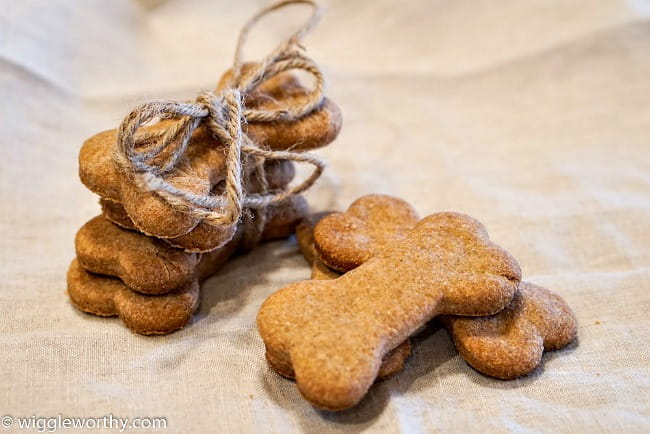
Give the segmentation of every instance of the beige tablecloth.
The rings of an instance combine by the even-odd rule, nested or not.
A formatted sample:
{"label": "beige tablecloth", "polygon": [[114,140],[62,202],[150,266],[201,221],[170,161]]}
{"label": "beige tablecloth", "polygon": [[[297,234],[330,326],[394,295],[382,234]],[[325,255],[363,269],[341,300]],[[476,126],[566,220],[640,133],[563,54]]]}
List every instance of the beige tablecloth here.
{"label": "beige tablecloth", "polygon": [[[450,431],[647,432],[650,428],[650,4],[647,0],[411,1],[329,1],[324,21],[307,40],[308,51],[326,70],[331,97],[343,107],[344,127],[337,142],[319,153],[329,161],[329,169],[308,197],[315,209],[344,207],[361,194],[376,192],[398,195],[412,202],[423,215],[440,210],[460,210],[483,220],[494,239],[518,257],[527,280],[555,289],[573,306],[580,323],[578,342],[565,350],[545,355],[540,370],[516,381],[499,381],[477,374],[457,354],[446,332],[433,324],[415,339],[414,353],[403,373],[374,387],[358,408],[335,415],[315,410],[301,398],[294,384],[272,373],[263,359],[263,346],[255,327],[256,312],[265,298],[283,285],[310,276],[293,240],[271,243],[235,260],[205,285],[204,301],[194,321],[182,331],[163,337],[141,337],[130,332],[116,319],[103,319],[80,313],[68,303],[64,273],[72,257],[75,230],[98,211],[97,199],[78,182],[76,156],[83,140],[98,131],[115,127],[133,106],[149,97],[191,98],[229,67],[239,26],[265,1],[8,1],[0,13],[0,416],[23,417],[165,417],[172,432],[423,432]],[[255,31],[247,55],[252,59],[264,53],[306,14],[298,12],[277,16]]]}

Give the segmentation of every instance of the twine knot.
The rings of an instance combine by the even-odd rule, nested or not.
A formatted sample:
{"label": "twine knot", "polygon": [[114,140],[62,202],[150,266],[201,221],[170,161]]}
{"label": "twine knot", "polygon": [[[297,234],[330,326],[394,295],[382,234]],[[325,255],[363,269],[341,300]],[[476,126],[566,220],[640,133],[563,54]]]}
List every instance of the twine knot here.
{"label": "twine knot", "polygon": [[[201,92],[193,102],[151,101],[136,107],[120,124],[113,156],[124,172],[131,176],[139,188],[155,192],[170,205],[212,225],[232,225],[239,221],[244,208],[253,208],[263,224],[265,208],[270,204],[279,202],[310,188],[325,168],[325,163],[314,155],[289,151],[274,151],[260,147],[243,133],[242,126],[248,122],[294,121],[303,117],[319,107],[323,100],[324,78],[317,64],[303,54],[300,40],[318,22],[320,11],[314,0],[284,0],[260,11],[243,27],[239,37],[230,82],[219,94],[209,91]],[[172,171],[185,153],[193,133],[202,124],[226,149],[225,191],[222,195],[196,194],[176,187],[165,180],[164,176]],[[312,7],[312,14],[306,24],[259,62],[242,72],[241,50],[250,30],[259,19],[271,12],[292,4],[306,4]],[[316,82],[312,91],[299,101],[276,110],[252,109],[245,106],[245,98],[263,82],[285,71],[298,68],[312,75]],[[298,185],[273,192],[268,191],[263,165],[265,159],[289,160],[300,163],[308,163],[314,166],[313,173]],[[242,153],[254,161],[254,175],[263,189],[259,194],[245,194],[242,173]],[[157,119],[175,119],[166,129],[154,132],[139,131],[141,126]]]}

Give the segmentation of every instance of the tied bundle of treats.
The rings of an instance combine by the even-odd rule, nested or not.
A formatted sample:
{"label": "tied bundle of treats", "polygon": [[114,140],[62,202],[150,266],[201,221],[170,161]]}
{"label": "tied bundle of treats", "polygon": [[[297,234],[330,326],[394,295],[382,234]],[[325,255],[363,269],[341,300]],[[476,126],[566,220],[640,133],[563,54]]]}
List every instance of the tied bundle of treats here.
{"label": "tied bundle of treats", "polygon": [[[325,146],[335,139],[341,127],[341,116],[338,107],[323,95],[323,77],[316,64],[304,54],[299,41],[318,19],[317,7],[305,26],[258,63],[241,63],[241,48],[252,25],[267,13],[293,3],[315,4],[304,0],[279,2],[257,14],[242,30],[233,67],[222,76],[215,90],[201,93],[195,102],[155,101],[141,105],[127,116],[118,129],[99,133],[84,142],[79,155],[79,172],[82,183],[100,197],[102,213],[89,221],[78,231],[75,242],[76,256],[68,271],[68,294],[73,304],[81,310],[100,316],[119,316],[129,328],[140,334],[163,334],[182,328],[191,318],[198,306],[200,293],[199,283],[213,274],[235,253],[252,249],[260,241],[282,238],[293,233],[296,225],[308,212],[307,203],[300,194],[312,185],[325,167],[321,160],[305,151]],[[294,162],[314,165],[313,173],[301,182],[292,182],[295,174]],[[303,84],[292,70],[302,70],[314,77],[316,85],[311,88]]]}
{"label": "tied bundle of treats", "polygon": [[312,280],[292,284],[271,295],[263,304],[258,314],[257,325],[266,347],[266,358],[271,368],[281,375],[295,380],[302,395],[315,406],[331,410],[341,410],[357,405],[375,380],[386,378],[400,371],[411,352],[410,336],[435,317],[446,328],[461,356],[476,370],[486,375],[502,379],[513,379],[531,372],[540,364],[543,352],[563,348],[576,338],[577,320],[567,303],[548,289],[523,281],[519,265],[513,256],[489,239],[486,229],[480,222],[464,214],[443,212],[420,218],[411,205],[398,198],[380,195],[369,195],[358,199],[344,213],[319,213],[304,220],[298,225],[296,234],[301,251],[312,266]]}

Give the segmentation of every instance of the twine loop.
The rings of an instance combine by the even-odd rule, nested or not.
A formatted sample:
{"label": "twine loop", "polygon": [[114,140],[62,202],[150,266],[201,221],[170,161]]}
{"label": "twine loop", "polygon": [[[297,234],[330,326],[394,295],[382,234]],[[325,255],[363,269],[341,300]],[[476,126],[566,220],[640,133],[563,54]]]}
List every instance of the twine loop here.
{"label": "twine loop", "polygon": [[[277,151],[261,148],[243,133],[242,126],[248,122],[295,121],[317,109],[323,101],[324,78],[317,64],[303,53],[300,41],[319,21],[320,11],[314,0],[284,0],[261,10],[247,22],[240,33],[230,81],[222,92],[202,91],[193,102],[155,100],[140,105],[127,115],[119,126],[113,158],[141,189],[155,192],[172,206],[212,225],[232,225],[239,221],[244,208],[254,209],[263,225],[264,210],[268,205],[279,202],[310,188],[325,168],[325,163],[312,154],[289,151]],[[174,169],[185,153],[193,133],[202,124],[226,149],[225,191],[222,195],[198,194],[177,188],[163,178]],[[307,22],[263,59],[246,70],[242,70],[242,49],[250,31],[257,21],[271,12],[292,4],[306,4],[312,7],[312,14]],[[267,80],[285,71],[294,69],[303,70],[315,78],[316,85],[305,97],[275,110],[254,109],[244,106],[245,98]],[[266,159],[285,160],[314,165],[312,173],[298,185],[271,192],[268,191],[263,164]],[[260,193],[246,194],[242,172],[242,158],[251,157],[255,169],[253,173],[262,188]],[[154,120],[174,119],[166,129],[153,132],[139,131],[142,126]]]}

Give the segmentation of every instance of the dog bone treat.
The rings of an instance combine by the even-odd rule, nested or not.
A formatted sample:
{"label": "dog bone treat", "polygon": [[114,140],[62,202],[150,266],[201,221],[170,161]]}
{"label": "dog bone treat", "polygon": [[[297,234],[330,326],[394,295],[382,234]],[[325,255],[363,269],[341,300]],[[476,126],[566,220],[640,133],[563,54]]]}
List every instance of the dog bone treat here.
{"label": "dog bone treat", "polygon": [[437,213],[422,219],[401,241],[393,243],[357,268],[334,280],[312,280],[291,284],[271,295],[263,304],[258,314],[257,325],[269,358],[293,368],[299,390],[306,399],[318,407],[333,410],[349,408],[359,402],[376,378],[383,357],[436,315],[447,314],[478,316],[494,314],[510,303],[522,275],[518,265],[510,254],[489,240],[486,230],[479,222],[465,215],[454,213]]}
{"label": "dog bone treat", "polygon": [[[314,280],[325,280],[334,279],[340,276],[340,273],[330,269],[319,260],[314,245],[314,240],[313,236],[314,226],[324,217],[332,213],[331,210],[313,214],[303,219],[296,228],[296,238],[300,249],[308,263],[312,264],[312,273],[311,278]],[[377,376],[380,380],[385,379],[399,372],[403,369],[405,361],[411,355],[411,343],[409,338],[386,355],[383,360]],[[290,366],[280,366],[275,370],[284,376],[293,379],[294,377],[291,370],[291,376],[279,371],[281,369],[290,369]],[[268,359],[272,367],[274,360]]]}
{"label": "dog bone treat", "polygon": [[73,260],[67,273],[68,293],[73,304],[79,309],[85,312],[100,316],[119,316],[126,325],[136,333],[148,335],[153,334],[166,334],[182,328],[188,323],[199,304],[199,283],[194,279],[176,291],[162,295],[143,295],[129,289],[123,282],[116,278],[92,274],[84,270],[79,264],[77,260]]}
{"label": "dog bone treat", "polygon": [[198,307],[200,294],[199,283],[216,273],[237,250],[243,234],[244,229],[240,227],[232,240],[219,249],[201,254],[192,279],[187,283],[171,292],[159,295],[146,295],[133,291],[117,278],[95,274],[84,270],[76,259],[71,263],[68,273],[68,294],[73,304],[82,311],[100,316],[119,316],[128,327],[139,334],[166,334],[179,329],[187,324]]}
{"label": "dog bone treat", "polygon": [[[521,282],[519,289],[510,305],[502,311],[492,316],[477,318],[453,316],[442,316],[441,320],[451,335],[462,357],[473,367],[481,373],[503,379],[512,379],[529,373],[540,364],[543,351],[559,349],[569,344],[575,338],[577,331],[577,323],[574,315],[566,302],[549,290],[527,282]],[[398,241],[402,238],[401,231],[405,223],[397,219],[367,220],[364,231],[351,231],[346,234],[351,237],[341,241],[338,251],[334,243],[328,244],[330,256],[338,257],[342,256],[357,257],[370,253],[370,257],[380,252],[386,244],[390,242],[391,234],[396,234],[394,241]],[[313,267],[312,278],[331,279],[340,275],[321,263]],[[405,207],[400,199],[385,197],[382,205],[392,210],[399,206]],[[357,207],[378,203],[370,195],[355,201]],[[358,253],[349,251],[356,246],[363,246],[362,251]],[[326,219],[317,225],[326,224]]]}
{"label": "dog bone treat", "polygon": [[[238,249],[248,227],[240,225],[236,233],[228,243],[222,247],[202,254],[184,253],[186,257],[192,258],[201,257],[190,274],[191,279],[179,289],[160,295],[145,295],[135,292],[117,278],[95,274],[84,270],[77,259],[72,262],[68,275],[68,293],[74,305],[83,311],[101,316],[120,316],[128,327],[140,334],[162,334],[171,332],[183,327],[190,319],[198,303],[198,283],[210,277],[219,270]],[[110,225],[102,236],[109,237],[107,243],[114,243],[106,249],[120,249],[115,240],[122,241],[122,246],[129,245],[129,249],[135,245],[154,249],[144,252],[131,252],[145,257],[150,254],[157,256],[168,250],[179,251],[139,233],[118,228],[99,216],[88,222],[99,226]],[[284,234],[292,234],[296,224],[293,211],[286,212],[286,208],[294,207],[306,211],[306,204],[302,196],[294,196],[287,201],[268,207],[271,211],[262,235],[262,240],[276,239]],[[101,262],[99,258],[90,256],[90,262],[95,263]],[[163,245],[162,251],[155,254],[157,245]],[[126,242],[123,237],[129,237]]]}
{"label": "dog bone treat", "polygon": [[[112,156],[113,146],[117,139],[116,130],[109,130],[98,134],[85,141],[79,153],[79,173],[82,183],[93,192],[105,198],[121,204],[138,229],[145,234],[162,238],[172,238],[184,235],[199,224],[199,220],[181,211],[175,209],[154,192],[143,190],[136,185],[119,169]],[[204,128],[199,127],[194,133],[183,160],[165,180],[178,188],[188,189],[195,194],[208,194],[224,179],[225,167],[225,148],[208,134]],[[220,239],[224,242],[231,237],[236,228],[232,226],[218,226],[222,234]],[[169,126],[169,121],[164,121],[142,129],[149,131],[161,130]]]}
{"label": "dog bone treat", "polygon": [[[117,139],[117,130],[109,130],[93,136],[83,144],[79,157],[79,171],[82,182],[92,191],[103,197],[122,204],[126,212],[140,231],[160,238],[175,238],[186,234],[199,224],[199,219],[172,207],[154,192],[143,190],[133,183],[119,168],[113,160],[113,146]],[[277,122],[260,122],[247,128],[257,129],[256,137],[266,146],[278,150],[293,149],[306,150],[316,146],[323,146],[335,138],[340,128],[340,113],[333,103],[327,102],[322,108],[298,120]],[[182,163],[164,178],[173,186],[200,196],[208,194],[224,179],[226,160],[226,148],[211,136],[202,125],[194,131]],[[297,99],[299,94],[307,92],[287,73],[283,73],[261,84],[274,93],[272,97],[259,90],[256,99],[262,108],[271,101],[282,106],[283,99]],[[149,132],[163,131],[171,126],[171,121],[163,121],[141,129]],[[216,230],[221,230],[221,244],[229,239],[234,232],[235,227],[219,225]],[[170,155],[171,150],[166,149],[159,158],[163,160]],[[324,118],[315,115],[324,111],[330,114]],[[284,87],[274,91],[274,86]],[[250,167],[245,158],[244,165]],[[216,244],[210,248],[220,247]]]}
{"label": "dog bone treat", "polygon": [[[338,106],[328,98],[324,97],[319,108],[299,119],[290,121],[262,122],[248,122],[243,130],[252,140],[260,146],[278,150],[289,149],[296,151],[310,150],[324,146],[336,139],[342,125],[342,119],[341,112]],[[295,105],[305,99],[309,92],[300,82],[296,75],[289,72],[283,72],[262,83],[252,92],[247,97],[246,102],[247,108],[262,110],[280,110],[286,105]],[[217,92],[222,91],[229,83],[232,78],[232,70],[228,70],[222,77],[217,86]],[[242,66],[243,76],[256,64],[249,62]]]}
{"label": "dog bone treat", "polygon": [[[221,244],[223,236],[223,231],[221,227],[209,224],[205,222],[201,222],[189,232],[181,236],[164,239],[169,244],[189,252],[200,252],[211,251]],[[265,160],[265,174],[269,189],[276,189],[285,187],[293,178],[295,174],[295,167],[291,161],[279,160]],[[122,205],[109,199],[101,198],[100,202],[104,215],[115,224],[130,229],[137,229],[135,225]],[[261,187],[254,177],[248,183],[250,192],[259,192]],[[277,204],[268,208],[286,207],[286,204]]]}
{"label": "dog bone treat", "polygon": [[[229,250],[229,246],[238,245],[245,232],[252,229],[241,225],[237,233],[229,243],[219,249],[199,255],[174,248],[161,241],[137,232],[118,227],[102,216],[97,216],[89,221],[78,231],[75,242],[78,262],[85,269],[91,272],[120,278],[128,287],[145,294],[161,294],[172,291],[194,279],[197,264],[215,254]],[[308,214],[308,206],[303,196],[293,196],[286,200],[268,207],[267,218],[261,237],[262,242],[286,237],[292,234],[298,222]],[[114,206],[108,201],[108,207]]]}
{"label": "dog bone treat", "polygon": [[75,244],[78,263],[86,270],[94,273],[117,277],[123,281],[128,287],[145,294],[161,294],[172,291],[191,282],[194,278],[198,255],[174,248],[161,241],[133,231],[122,229],[100,215],[92,219],[82,226],[76,235]]}
{"label": "dog bone treat", "polygon": [[518,291],[510,305],[496,315],[478,318],[470,318],[455,316],[442,316],[442,321],[451,335],[456,347],[466,362],[481,373],[502,379],[512,379],[528,374],[537,368],[541,362],[543,352],[560,349],[571,343],[577,335],[577,321],[571,309],[563,299],[546,288],[527,282],[521,282]]}
{"label": "dog bone treat", "polygon": [[[325,217],[315,226],[314,235],[315,246],[321,261],[330,268],[341,272],[345,272],[355,268],[365,262],[374,255],[375,251],[396,240],[403,239],[413,227],[419,219],[417,213],[407,202],[393,197],[382,195],[367,195],[353,202],[345,213],[333,213]],[[385,226],[390,226],[391,231],[386,231]]]}

